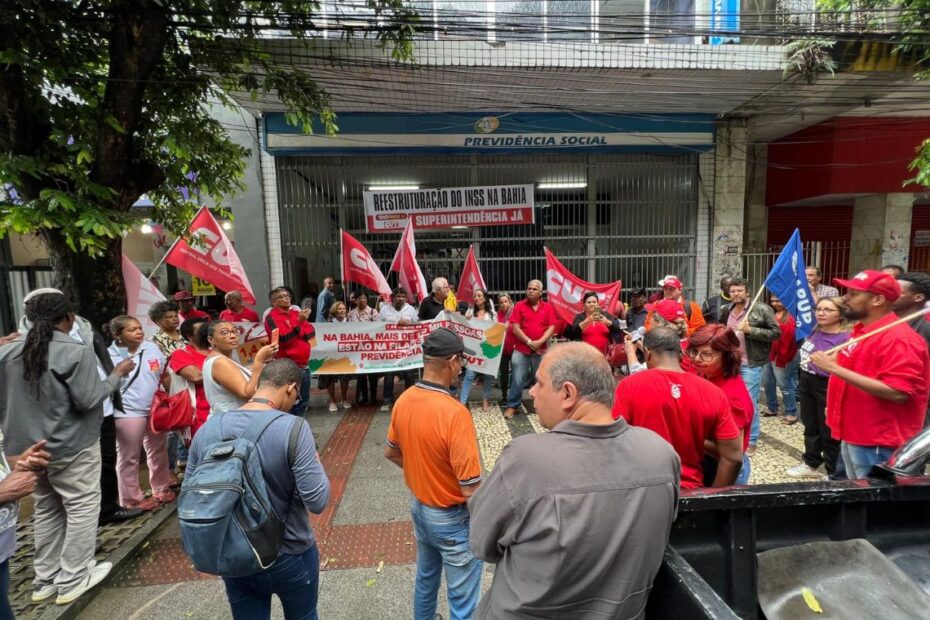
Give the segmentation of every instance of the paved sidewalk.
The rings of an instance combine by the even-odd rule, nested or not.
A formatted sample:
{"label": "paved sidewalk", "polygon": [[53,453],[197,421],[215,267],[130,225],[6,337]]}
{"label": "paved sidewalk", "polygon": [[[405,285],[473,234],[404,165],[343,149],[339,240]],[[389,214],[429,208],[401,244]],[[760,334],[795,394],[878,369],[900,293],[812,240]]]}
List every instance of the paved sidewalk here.
{"label": "paved sidewalk", "polygon": [[[415,567],[415,543],[407,505],[409,497],[400,470],[383,457],[384,439],[391,414],[369,405],[332,413],[327,412],[325,396],[315,390],[307,418],[317,439],[319,451],[332,485],[332,502],[323,514],[312,518],[320,550],[321,568],[319,609],[321,618],[411,618]],[[114,568],[113,575],[79,616],[83,618],[151,620],[228,618],[230,614],[221,580],[195,572],[182,549],[176,517],[170,516],[137,553]],[[763,432],[753,464],[752,483],[789,482],[783,469],[796,463],[803,445],[801,425],[784,426],[775,418],[762,418]],[[544,432],[532,410],[532,401],[524,401],[529,413],[506,421],[495,404],[485,413],[478,401],[470,403],[485,471],[491,469],[504,446],[516,435]],[[101,530],[106,542],[100,560],[121,545],[142,522],[131,522],[121,528]],[[27,539],[18,556],[18,584],[23,585],[23,563],[30,552]],[[485,588],[490,584],[493,567],[485,567]],[[443,593],[439,612],[448,615]],[[34,611],[26,609],[23,618],[38,618]],[[283,617],[275,602],[273,618]],[[500,397],[496,389],[491,397]]]}

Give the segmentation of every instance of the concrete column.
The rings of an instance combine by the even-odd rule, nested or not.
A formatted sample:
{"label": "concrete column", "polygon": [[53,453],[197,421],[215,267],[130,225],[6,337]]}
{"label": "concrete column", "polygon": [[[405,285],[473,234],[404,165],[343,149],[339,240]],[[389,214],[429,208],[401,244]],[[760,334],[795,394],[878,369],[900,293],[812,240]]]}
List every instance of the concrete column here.
{"label": "concrete column", "polygon": [[912,213],[914,196],[910,193],[891,193],[889,194],[875,194],[856,198],[854,204],[849,267],[851,275],[865,269],[878,269],[885,264],[898,264],[907,269],[910,241]]}
{"label": "concrete column", "polygon": [[735,120],[718,125],[716,133],[713,228],[712,239],[712,267],[710,277],[711,282],[718,280],[723,274],[742,275],[742,256],[745,207],[747,136],[746,120]]}
{"label": "concrete column", "polygon": [[744,237],[744,249],[749,250],[755,250],[764,251],[768,243],[767,229],[766,183],[767,171],[767,147],[763,145],[750,147],[746,175],[748,200],[746,205]]}

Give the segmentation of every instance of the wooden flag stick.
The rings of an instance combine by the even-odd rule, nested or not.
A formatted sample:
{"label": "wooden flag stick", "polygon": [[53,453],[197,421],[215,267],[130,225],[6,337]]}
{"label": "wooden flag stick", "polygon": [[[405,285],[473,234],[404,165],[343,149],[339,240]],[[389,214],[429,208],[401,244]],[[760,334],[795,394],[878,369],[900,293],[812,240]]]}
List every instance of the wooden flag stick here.
{"label": "wooden flag stick", "polygon": [[758,291],[752,301],[746,313],[745,317],[741,323],[741,325],[748,323],[750,314],[759,300],[766,287],[764,283]]}
{"label": "wooden flag stick", "polygon": [[[828,355],[835,353],[855,343],[860,342],[868,338],[883,332],[898,325],[910,322],[916,318],[930,314],[930,301],[924,308],[918,311],[894,321],[873,331],[864,334],[833,347],[823,352]],[[807,367],[810,363],[808,359],[802,366]]]}

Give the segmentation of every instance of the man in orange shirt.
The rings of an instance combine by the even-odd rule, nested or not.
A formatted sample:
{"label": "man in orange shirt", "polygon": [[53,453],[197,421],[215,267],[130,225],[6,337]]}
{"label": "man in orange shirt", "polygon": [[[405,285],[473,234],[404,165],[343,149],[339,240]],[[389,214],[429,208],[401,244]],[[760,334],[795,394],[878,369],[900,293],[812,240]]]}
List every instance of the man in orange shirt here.
{"label": "man in orange shirt", "polygon": [[480,595],[482,562],[472,554],[469,544],[469,514],[467,502],[481,483],[481,467],[476,433],[469,411],[449,394],[449,388],[460,373],[465,351],[461,338],[449,328],[440,328],[429,334],[423,342],[423,379],[395,401],[387,437],[386,457],[403,469],[404,479],[413,496],[411,509],[417,543],[417,571],[415,585],[414,614],[415,620],[432,620],[436,613],[441,574],[445,567],[451,619],[467,619],[473,617]]}

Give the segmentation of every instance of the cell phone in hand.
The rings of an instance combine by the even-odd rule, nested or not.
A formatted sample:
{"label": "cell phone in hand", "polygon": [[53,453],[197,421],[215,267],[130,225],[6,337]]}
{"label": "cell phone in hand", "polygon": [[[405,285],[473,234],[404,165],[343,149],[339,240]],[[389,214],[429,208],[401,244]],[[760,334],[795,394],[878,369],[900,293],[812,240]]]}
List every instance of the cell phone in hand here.
{"label": "cell phone in hand", "polygon": [[275,328],[271,330],[271,335],[270,344],[273,346],[279,346],[279,328]]}

